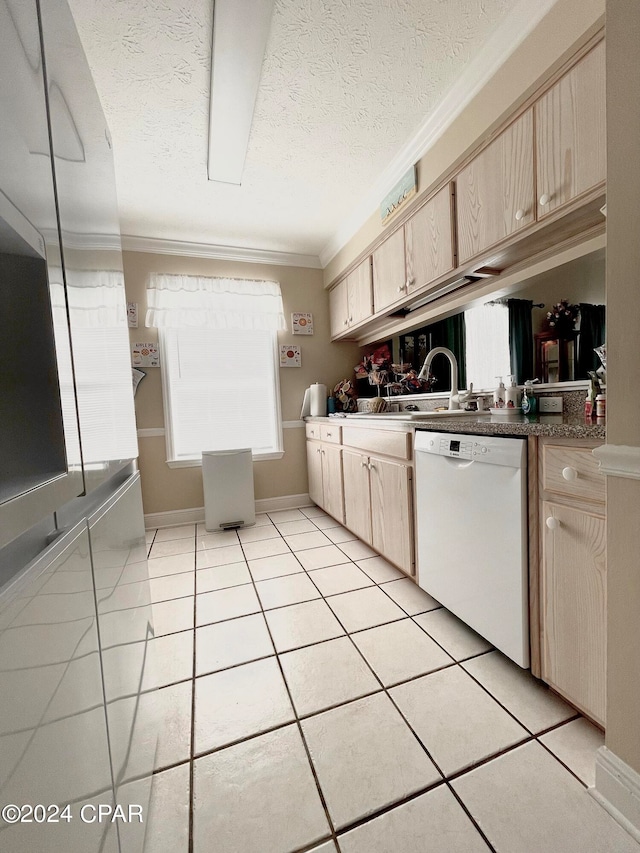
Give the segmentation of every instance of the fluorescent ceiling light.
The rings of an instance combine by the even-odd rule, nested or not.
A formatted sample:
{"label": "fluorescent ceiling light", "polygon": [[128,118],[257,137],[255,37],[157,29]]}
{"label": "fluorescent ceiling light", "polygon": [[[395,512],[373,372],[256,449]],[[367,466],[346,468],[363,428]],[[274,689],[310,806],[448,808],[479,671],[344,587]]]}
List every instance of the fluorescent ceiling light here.
{"label": "fluorescent ceiling light", "polygon": [[242,176],[264,56],[272,15],[274,0],[214,0],[214,11],[210,95],[208,180],[240,185]]}

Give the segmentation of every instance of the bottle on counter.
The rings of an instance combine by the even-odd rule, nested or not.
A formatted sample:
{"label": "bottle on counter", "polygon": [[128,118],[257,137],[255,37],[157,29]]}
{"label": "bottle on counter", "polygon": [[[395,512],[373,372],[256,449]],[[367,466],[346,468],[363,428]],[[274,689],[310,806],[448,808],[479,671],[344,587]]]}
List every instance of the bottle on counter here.
{"label": "bottle on counter", "polygon": [[535,415],[537,411],[537,400],[533,391],[533,383],[539,380],[527,380],[524,384],[522,404],[523,413],[529,415]]}
{"label": "bottle on counter", "polygon": [[504,408],[506,404],[506,389],[502,377],[498,375],[499,384],[495,391],[493,396],[494,402],[494,408]]}
{"label": "bottle on counter", "polygon": [[505,402],[506,408],[519,408],[521,403],[520,392],[515,381],[515,376],[511,375],[509,376],[510,384],[506,389],[505,396]]}
{"label": "bottle on counter", "polygon": [[606,394],[602,391],[595,397],[596,416],[598,419],[602,418],[603,420],[606,416]]}

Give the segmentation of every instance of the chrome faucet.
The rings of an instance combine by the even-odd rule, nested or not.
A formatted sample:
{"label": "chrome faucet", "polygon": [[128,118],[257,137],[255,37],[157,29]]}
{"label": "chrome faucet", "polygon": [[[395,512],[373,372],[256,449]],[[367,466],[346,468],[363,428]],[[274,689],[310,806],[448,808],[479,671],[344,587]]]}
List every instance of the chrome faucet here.
{"label": "chrome faucet", "polygon": [[434,356],[438,354],[443,354],[448,358],[451,364],[451,389],[448,407],[449,410],[456,410],[460,408],[459,400],[458,377],[458,367],[456,358],[453,352],[449,349],[445,347],[436,347],[428,353],[422,368],[418,376],[419,379],[429,378],[429,369]]}

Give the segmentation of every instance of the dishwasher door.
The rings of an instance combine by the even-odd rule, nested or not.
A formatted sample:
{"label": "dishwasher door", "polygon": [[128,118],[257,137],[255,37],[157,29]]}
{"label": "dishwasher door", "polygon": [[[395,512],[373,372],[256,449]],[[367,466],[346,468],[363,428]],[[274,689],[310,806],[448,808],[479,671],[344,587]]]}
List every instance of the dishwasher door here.
{"label": "dishwasher door", "polygon": [[415,445],[417,538],[418,542],[418,584],[454,614],[524,669],[529,666],[527,482],[526,473],[526,439],[442,433],[417,432]]}

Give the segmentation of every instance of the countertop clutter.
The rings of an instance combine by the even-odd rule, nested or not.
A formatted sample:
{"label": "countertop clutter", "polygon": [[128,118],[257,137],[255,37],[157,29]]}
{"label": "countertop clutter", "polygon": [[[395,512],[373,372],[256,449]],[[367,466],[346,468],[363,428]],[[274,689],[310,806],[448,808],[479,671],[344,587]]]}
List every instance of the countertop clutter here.
{"label": "countertop clutter", "polygon": [[528,435],[581,439],[606,440],[606,426],[604,421],[585,421],[584,416],[570,414],[526,416],[507,420],[498,416],[475,415],[469,412],[469,417],[446,418],[441,416],[432,420],[406,421],[399,422],[394,416],[374,415],[370,417],[306,418],[310,422],[338,423],[367,428],[375,427],[402,431],[423,430],[433,430],[474,434],[515,436]]}

